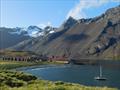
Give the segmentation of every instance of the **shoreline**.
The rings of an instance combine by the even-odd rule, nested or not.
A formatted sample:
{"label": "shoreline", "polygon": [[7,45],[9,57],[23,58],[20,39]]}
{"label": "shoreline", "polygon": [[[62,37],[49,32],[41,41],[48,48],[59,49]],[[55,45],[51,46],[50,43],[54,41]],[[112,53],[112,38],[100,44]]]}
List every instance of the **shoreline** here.
{"label": "shoreline", "polygon": [[[71,87],[72,83],[73,85],[76,89],[76,86],[80,88],[87,88],[91,88],[91,90],[95,90],[93,89],[98,90],[103,90],[101,89],[105,90],[119,90],[116,88],[107,87],[93,86],[88,86],[75,83],[64,82],[60,81],[60,84],[62,88],[66,88]],[[51,82],[52,84],[50,85],[54,85],[54,81],[50,81],[42,79],[38,79],[37,77],[37,82],[40,82],[36,84],[38,84],[42,81],[41,80],[44,82],[48,82],[47,83]],[[18,72],[22,72],[18,70],[19,71],[15,71],[15,66],[13,70],[13,68],[11,69],[5,69],[5,71]],[[23,67],[19,66],[17,69],[20,68],[24,68],[25,67],[26,68],[29,67],[34,67],[35,65],[36,67],[35,63],[34,66],[32,65],[29,66],[29,64],[27,67],[25,66]],[[46,62],[47,63],[42,64],[44,63],[39,64],[37,63],[37,67],[39,65],[52,65],[50,63]],[[24,89],[26,87],[30,87],[28,86],[23,87],[25,86],[21,87],[23,88],[23,90],[30,90],[28,89]],[[62,64],[60,63],[58,64],[58,62],[57,63],[57,65],[61,65],[65,65],[67,64]],[[69,83],[70,85],[67,86],[63,86]],[[6,65],[6,61],[5,63],[3,61],[2,65],[3,63]],[[7,65],[11,63],[9,62],[7,62]],[[13,62],[11,62],[12,67],[14,64],[12,65]],[[15,64],[20,64],[20,62],[19,62]],[[57,84],[59,81],[56,81]],[[1,89],[4,90],[8,90],[6,89]],[[63,83],[65,84],[61,84],[61,82]],[[20,90],[19,89],[15,89],[16,90]],[[14,90],[14,89],[12,88],[12,90]],[[7,87],[10,88],[11,88],[11,87]],[[97,89],[94,88],[99,88]],[[68,89],[63,89],[66,90]],[[0,71],[2,71],[1,69]],[[58,87],[57,85],[56,87]],[[45,88],[44,86],[43,88]],[[88,89],[84,89],[86,90]],[[55,65],[55,62],[54,63]],[[23,63],[22,62],[22,64],[23,64]],[[7,67],[8,66],[6,66],[6,67]],[[23,71],[23,73],[24,73],[24,72]],[[33,75],[32,74],[32,76],[33,76]],[[33,84],[34,84],[34,83],[33,82]],[[55,85],[56,85],[56,84],[55,83]],[[105,88],[106,89],[104,89],[104,88]],[[41,89],[40,88],[40,90],[41,90]],[[71,90],[72,90],[72,89],[71,88]],[[74,90],[74,89],[73,88],[73,90]],[[78,90],[79,90],[79,89],[78,88]]]}
{"label": "shoreline", "polygon": [[[83,85],[76,83],[72,83],[60,81],[51,81],[47,80],[39,79],[37,77],[30,74],[25,73],[21,72],[9,71],[0,71],[0,77],[2,77],[2,79],[0,79],[1,80],[3,81],[0,84],[0,89],[3,90],[11,90],[9,89],[14,90],[46,90],[46,86],[47,88],[47,90],[118,90],[118,88],[114,88],[103,86],[105,87],[95,86],[89,86]],[[5,77],[9,77],[7,78],[5,80]],[[10,82],[9,79],[9,78],[11,78]],[[13,78],[14,76],[14,80]],[[5,76],[2,76],[3,75]]]}

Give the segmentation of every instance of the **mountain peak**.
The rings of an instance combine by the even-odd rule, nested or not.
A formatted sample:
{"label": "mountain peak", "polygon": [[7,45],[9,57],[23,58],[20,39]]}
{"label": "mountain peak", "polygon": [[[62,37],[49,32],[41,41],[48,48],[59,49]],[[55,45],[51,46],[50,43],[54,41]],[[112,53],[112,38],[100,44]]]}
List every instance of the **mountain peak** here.
{"label": "mountain peak", "polygon": [[[120,6],[117,7],[109,9],[104,13],[101,15],[97,17],[85,19],[84,18],[82,19],[77,20],[72,17],[70,17],[57,29],[57,32],[53,33],[55,31],[53,27],[49,26],[46,26],[42,31],[36,32],[36,30],[32,30],[33,28],[36,28],[36,26],[33,26],[29,27],[31,30],[29,30],[35,33],[31,33],[36,36],[37,35],[41,37],[35,38],[30,40],[23,44],[22,48],[20,43],[15,49],[26,50],[44,54],[48,55],[61,56],[66,54],[68,57],[79,60],[80,58],[109,58],[113,58],[113,49],[115,50],[114,52],[116,52],[116,57],[120,55],[119,50],[120,52],[120,28],[119,30],[120,22]],[[52,34],[49,33],[53,32],[52,33]]]}
{"label": "mountain peak", "polygon": [[32,30],[37,29],[41,30],[42,29],[36,26],[31,25],[31,26],[28,27],[28,30]]}
{"label": "mountain peak", "polygon": [[70,16],[63,24],[63,26],[66,30],[67,29],[71,27],[77,23],[77,20]]}
{"label": "mountain peak", "polygon": [[119,6],[112,8],[109,9],[105,12],[104,17],[106,20],[112,20],[113,23],[120,22],[120,4]]}
{"label": "mountain peak", "polygon": [[74,19],[71,15],[66,21],[67,22],[74,22],[78,20]]}
{"label": "mountain peak", "polygon": [[50,26],[46,26],[44,29],[46,30],[47,29],[53,28]]}
{"label": "mountain peak", "polygon": [[106,14],[113,14],[120,13],[120,4],[119,6],[112,8],[108,9],[105,13]]}

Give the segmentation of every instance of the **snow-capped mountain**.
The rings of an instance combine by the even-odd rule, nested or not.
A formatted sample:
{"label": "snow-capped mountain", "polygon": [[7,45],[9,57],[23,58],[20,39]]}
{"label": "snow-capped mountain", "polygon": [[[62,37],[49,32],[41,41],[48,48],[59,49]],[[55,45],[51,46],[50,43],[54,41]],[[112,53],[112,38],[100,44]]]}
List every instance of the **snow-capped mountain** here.
{"label": "snow-capped mountain", "polygon": [[52,34],[50,33],[55,33],[57,29],[58,28],[55,28],[50,26],[46,26],[43,31],[45,35]]}
{"label": "snow-capped mountain", "polygon": [[47,26],[43,29],[36,26],[30,26],[26,28],[23,28],[19,27],[13,28],[0,27],[0,49],[2,49],[10,47],[15,45],[23,41],[28,40],[33,38],[37,38],[38,36],[39,39],[43,37],[47,37],[46,36],[55,32],[56,32],[57,29],[50,26]]}
{"label": "snow-capped mountain", "polygon": [[34,37],[35,38],[41,36],[46,36],[47,35],[55,32],[57,28],[54,28],[50,26],[47,26],[43,29],[36,26],[30,26],[27,28],[21,28],[17,27],[15,28],[11,31],[8,33],[15,34],[21,35],[20,34],[27,36]]}
{"label": "snow-capped mountain", "polygon": [[23,32],[21,28],[10,28],[0,27],[0,49],[2,49],[10,47],[19,43],[20,42],[24,41],[25,40],[31,39],[33,37],[31,37],[27,35],[26,36],[27,32],[23,30]]}
{"label": "snow-capped mountain", "polygon": [[26,29],[27,35],[28,35],[32,37],[37,37],[41,35],[43,34],[39,34],[43,32],[43,29],[40,28],[36,26],[30,26]]}
{"label": "snow-capped mountain", "polygon": [[43,29],[40,28],[36,26],[29,26],[26,31],[27,31],[28,35],[32,37],[45,36],[47,35],[55,32],[57,28],[54,28],[50,26],[47,26]]}
{"label": "snow-capped mountain", "polygon": [[[58,31],[54,33],[46,36],[41,39],[40,38],[36,38],[30,42],[26,42],[26,44],[18,45],[13,47],[13,49],[18,50],[28,50],[35,52],[39,54],[40,53],[50,56],[62,56],[66,54],[68,56],[74,60],[81,60],[81,58],[90,59],[101,59],[102,61],[102,58],[106,60],[106,59],[110,60],[112,59],[116,59],[120,57],[120,6],[119,6],[109,9],[101,15],[93,18],[83,19],[81,19],[77,20],[71,17],[70,17],[56,30]],[[43,31],[48,31],[50,30],[49,28],[51,27],[47,27],[43,29],[45,30]],[[23,48],[21,49],[21,45]]]}

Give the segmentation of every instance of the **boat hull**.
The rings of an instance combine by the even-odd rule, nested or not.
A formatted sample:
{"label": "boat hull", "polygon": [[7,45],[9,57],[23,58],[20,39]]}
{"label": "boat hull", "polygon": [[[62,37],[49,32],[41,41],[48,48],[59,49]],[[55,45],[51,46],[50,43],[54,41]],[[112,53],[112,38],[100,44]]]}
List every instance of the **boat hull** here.
{"label": "boat hull", "polygon": [[104,77],[98,77],[100,76],[96,77],[93,79],[98,80],[104,81],[108,79]]}

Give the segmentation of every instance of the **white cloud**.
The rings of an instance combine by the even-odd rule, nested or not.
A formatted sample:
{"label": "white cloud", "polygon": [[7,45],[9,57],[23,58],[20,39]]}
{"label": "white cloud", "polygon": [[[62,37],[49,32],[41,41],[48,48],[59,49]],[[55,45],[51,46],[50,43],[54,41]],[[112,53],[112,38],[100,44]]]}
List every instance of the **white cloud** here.
{"label": "white cloud", "polygon": [[85,18],[86,16],[85,11],[84,13],[84,9],[93,8],[101,6],[111,1],[109,0],[80,0],[78,4],[76,4],[74,8],[71,9],[68,13],[66,18],[69,18],[67,17],[71,16],[77,19],[80,18]]}
{"label": "white cloud", "polygon": [[43,29],[47,26],[52,26],[52,23],[48,21],[48,22],[36,25],[39,27]]}

